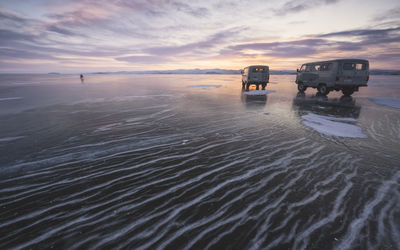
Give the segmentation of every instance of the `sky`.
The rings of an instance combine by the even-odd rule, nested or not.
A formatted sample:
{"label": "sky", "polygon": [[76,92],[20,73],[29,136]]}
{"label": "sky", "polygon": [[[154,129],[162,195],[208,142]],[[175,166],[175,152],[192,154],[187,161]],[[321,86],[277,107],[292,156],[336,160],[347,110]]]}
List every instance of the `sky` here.
{"label": "sky", "polygon": [[305,62],[326,60],[340,58],[360,58],[369,60],[371,69],[400,69],[400,2],[391,0],[370,1],[354,0],[279,0],[248,1],[206,0],[201,1],[157,0],[0,0],[0,72],[46,73],[51,72],[71,73],[80,72],[197,69],[240,69],[253,64],[269,65],[271,70],[294,70]]}

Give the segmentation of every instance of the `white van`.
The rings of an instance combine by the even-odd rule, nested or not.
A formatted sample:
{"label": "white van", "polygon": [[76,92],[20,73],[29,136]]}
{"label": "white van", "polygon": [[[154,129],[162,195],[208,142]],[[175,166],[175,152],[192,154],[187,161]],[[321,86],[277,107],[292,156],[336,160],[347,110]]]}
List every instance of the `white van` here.
{"label": "white van", "polygon": [[256,85],[256,89],[258,90],[260,85],[262,85],[262,89],[264,90],[266,86],[269,81],[269,67],[264,65],[254,65],[246,67],[243,71],[242,69],[242,88],[246,87],[247,91],[252,83],[253,84]]}
{"label": "white van", "polygon": [[367,60],[359,59],[339,59],[328,61],[314,62],[303,64],[300,69],[297,69],[296,83],[297,83],[299,92],[304,92],[308,87],[317,88],[319,93],[326,96],[331,90],[339,91],[341,90],[345,96],[350,96],[361,87],[366,86],[369,79],[369,63]]}

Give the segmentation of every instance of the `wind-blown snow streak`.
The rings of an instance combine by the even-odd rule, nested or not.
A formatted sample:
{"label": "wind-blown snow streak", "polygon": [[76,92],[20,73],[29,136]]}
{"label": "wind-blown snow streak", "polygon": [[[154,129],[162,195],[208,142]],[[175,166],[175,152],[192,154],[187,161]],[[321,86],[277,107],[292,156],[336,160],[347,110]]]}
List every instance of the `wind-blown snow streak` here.
{"label": "wind-blown snow streak", "polygon": [[26,136],[18,136],[14,137],[10,137],[0,138],[0,143],[9,142],[21,139],[25,137]]}
{"label": "wind-blown snow streak", "polygon": [[7,97],[3,98],[0,98],[0,102],[3,101],[8,101],[17,100],[24,99],[21,97]]}

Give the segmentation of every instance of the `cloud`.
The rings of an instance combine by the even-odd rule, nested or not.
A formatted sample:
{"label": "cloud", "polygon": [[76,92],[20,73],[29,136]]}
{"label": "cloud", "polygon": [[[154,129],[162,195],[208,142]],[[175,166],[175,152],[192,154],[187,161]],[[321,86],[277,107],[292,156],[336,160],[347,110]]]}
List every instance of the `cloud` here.
{"label": "cloud", "polygon": [[338,0],[310,0],[312,1],[306,0],[291,0],[287,2],[280,8],[276,9],[273,10],[275,14],[279,16],[283,16],[291,13],[295,13],[307,10],[318,7],[322,5],[334,4],[340,1]]}
{"label": "cloud", "polygon": [[196,17],[205,17],[209,14],[209,10],[207,8],[203,7],[192,7],[186,3],[184,2],[173,2],[172,4],[173,8],[174,8],[177,10],[185,13]]}
{"label": "cloud", "polygon": [[119,61],[123,61],[132,63],[147,64],[159,64],[164,63],[171,60],[169,58],[160,56],[127,56],[123,57],[120,57],[114,58]]}
{"label": "cloud", "polygon": [[0,48],[0,58],[15,59],[55,59],[53,56],[35,52],[31,51],[24,50],[10,49],[4,48]]}
{"label": "cloud", "polygon": [[[230,46],[221,50],[221,55],[237,55],[250,57],[251,56],[264,56],[280,58],[301,58],[313,56],[323,53],[347,52],[358,53],[379,47],[385,46],[400,49],[400,27],[387,29],[369,29],[349,30],[317,35],[319,34],[308,36],[312,38],[289,41],[262,43],[247,43]],[[349,41],[336,40],[335,38],[341,38],[346,37]]]}
{"label": "cloud", "polygon": [[195,53],[201,53],[201,51],[208,50],[204,52],[208,54],[210,53],[210,49],[214,48],[230,39],[231,37],[236,36],[237,32],[240,32],[240,28],[234,28],[227,30],[221,31],[214,34],[202,41],[175,46],[164,46],[154,47],[148,48],[143,50],[143,52],[153,55],[161,55],[170,56],[183,54],[188,53],[194,54]]}
{"label": "cloud", "polygon": [[1,36],[0,43],[2,45],[4,45],[10,41],[26,40],[30,40],[33,39],[33,36],[25,33],[20,33],[13,31],[5,29],[0,29],[0,38]]}
{"label": "cloud", "polygon": [[348,38],[356,42],[338,42],[339,48],[343,50],[355,50],[359,48],[370,46],[383,45],[389,45],[393,43],[400,43],[400,26],[395,28],[383,29],[361,29],[336,32],[318,35],[319,38],[334,38],[343,37]]}
{"label": "cloud", "polygon": [[79,34],[75,32],[73,32],[68,29],[57,26],[59,25],[52,24],[47,27],[47,30],[53,32],[64,35],[69,36],[78,36],[76,35],[82,36],[82,34]]}
{"label": "cloud", "polygon": [[10,21],[15,24],[25,24],[27,21],[27,19],[23,18],[12,12],[4,10],[0,10],[0,19],[3,26],[5,24],[2,22],[9,21]]}
{"label": "cloud", "polygon": [[371,37],[375,38],[386,37],[390,35],[400,31],[400,27],[395,27],[397,28],[381,29],[360,29],[352,30],[337,32],[330,33],[319,35],[319,37],[338,37],[349,36],[353,37],[358,36]]}
{"label": "cloud", "polygon": [[249,43],[232,46],[228,47],[228,50],[225,50],[224,53],[229,53],[234,54],[239,51],[242,55],[246,55],[246,51],[250,50],[254,52],[258,52],[260,56],[263,55],[273,57],[283,57],[287,58],[294,57],[300,57],[309,56],[315,54],[321,46],[327,45],[330,43],[322,39],[304,39],[300,40],[281,42],[259,43]]}
{"label": "cloud", "polygon": [[378,21],[383,21],[395,19],[399,20],[400,18],[400,7],[394,7],[396,8],[391,8],[391,9],[383,13],[376,15],[373,19],[373,21],[380,22]]}

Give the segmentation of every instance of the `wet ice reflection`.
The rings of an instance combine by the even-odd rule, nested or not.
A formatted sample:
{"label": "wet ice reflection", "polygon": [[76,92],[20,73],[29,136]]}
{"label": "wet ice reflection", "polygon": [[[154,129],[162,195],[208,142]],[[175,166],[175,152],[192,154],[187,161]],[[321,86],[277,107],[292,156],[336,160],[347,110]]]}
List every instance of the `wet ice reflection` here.
{"label": "wet ice reflection", "polygon": [[367,136],[362,132],[362,128],[357,125],[357,120],[353,118],[358,118],[360,113],[361,108],[352,97],[344,96],[337,98],[329,98],[325,96],[318,95],[307,97],[302,93],[298,93],[293,102],[294,107],[298,110],[301,119],[301,123],[306,126],[324,135],[331,136],[355,138],[366,138]]}

